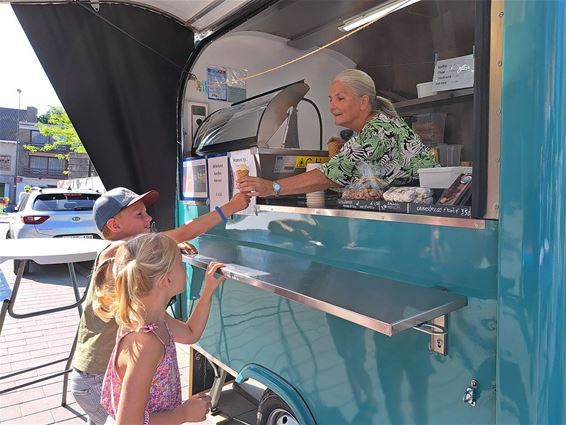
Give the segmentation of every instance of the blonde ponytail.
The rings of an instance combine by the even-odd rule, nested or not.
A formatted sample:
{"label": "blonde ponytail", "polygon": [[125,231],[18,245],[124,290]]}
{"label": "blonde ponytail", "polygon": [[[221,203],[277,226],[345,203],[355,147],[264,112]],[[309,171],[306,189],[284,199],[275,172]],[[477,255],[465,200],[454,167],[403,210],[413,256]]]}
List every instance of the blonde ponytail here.
{"label": "blonde ponytail", "polygon": [[130,240],[118,249],[115,257],[113,269],[113,285],[103,285],[102,289],[96,292],[95,313],[104,320],[114,318],[119,325],[127,328],[136,331],[144,324],[145,309],[141,299],[149,293],[158,279],[170,270],[179,252],[176,242],[163,234],[146,234]]}

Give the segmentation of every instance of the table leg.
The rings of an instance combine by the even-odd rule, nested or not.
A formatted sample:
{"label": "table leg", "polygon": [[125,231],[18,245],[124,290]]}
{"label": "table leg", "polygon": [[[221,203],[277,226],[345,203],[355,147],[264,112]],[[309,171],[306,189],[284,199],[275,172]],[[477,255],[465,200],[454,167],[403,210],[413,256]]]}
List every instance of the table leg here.
{"label": "table leg", "polygon": [[70,351],[69,356],[64,369],[67,373],[65,373],[63,381],[63,385],[62,396],[61,406],[66,406],[67,389],[68,385],[69,374],[72,370],[71,366],[76,348],[77,345],[79,328],[78,328]]}
{"label": "table leg", "polygon": [[82,305],[79,301],[81,299],[77,281],[76,273],[74,267],[74,263],[68,263],[69,274],[70,274],[74,292],[76,301],[80,303],[76,306],[79,312],[79,316],[82,316]]}

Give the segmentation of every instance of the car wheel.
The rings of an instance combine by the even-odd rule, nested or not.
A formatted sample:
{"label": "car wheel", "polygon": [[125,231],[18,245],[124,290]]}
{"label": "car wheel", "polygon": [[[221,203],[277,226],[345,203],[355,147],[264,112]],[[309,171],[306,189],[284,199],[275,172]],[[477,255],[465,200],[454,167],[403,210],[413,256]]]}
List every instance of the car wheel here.
{"label": "car wheel", "polygon": [[257,425],[300,425],[295,416],[295,415],[287,404],[278,396],[275,393],[268,389],[263,394],[258,406],[257,415]]}

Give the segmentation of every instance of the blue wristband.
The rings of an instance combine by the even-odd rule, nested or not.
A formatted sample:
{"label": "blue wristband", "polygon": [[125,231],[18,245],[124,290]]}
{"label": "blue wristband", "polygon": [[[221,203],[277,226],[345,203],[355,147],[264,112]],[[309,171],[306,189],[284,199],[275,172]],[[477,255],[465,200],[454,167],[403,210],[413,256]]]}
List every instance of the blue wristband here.
{"label": "blue wristband", "polygon": [[222,221],[226,223],[227,222],[227,218],[226,217],[222,211],[220,207],[216,206],[215,209],[215,210],[219,215]]}

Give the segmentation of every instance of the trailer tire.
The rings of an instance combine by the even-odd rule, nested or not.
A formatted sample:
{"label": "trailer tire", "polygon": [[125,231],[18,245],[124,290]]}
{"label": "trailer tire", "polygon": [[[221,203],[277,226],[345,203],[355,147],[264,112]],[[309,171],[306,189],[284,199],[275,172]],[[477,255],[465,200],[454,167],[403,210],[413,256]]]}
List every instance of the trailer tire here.
{"label": "trailer tire", "polygon": [[267,389],[263,394],[259,403],[257,413],[257,425],[299,425],[295,415],[285,401],[284,401],[271,390]]}

